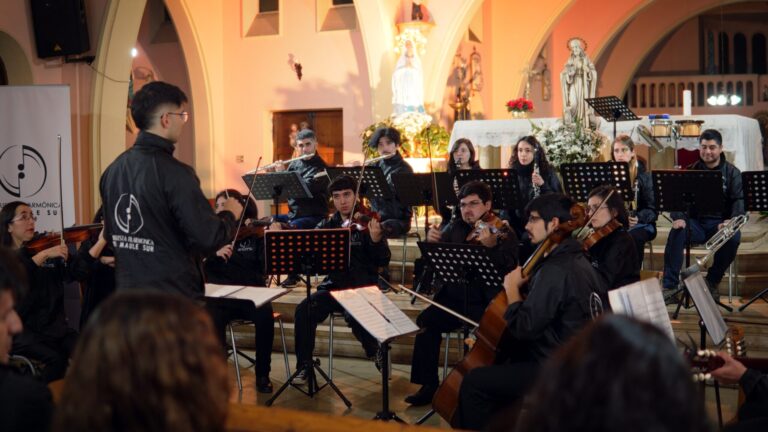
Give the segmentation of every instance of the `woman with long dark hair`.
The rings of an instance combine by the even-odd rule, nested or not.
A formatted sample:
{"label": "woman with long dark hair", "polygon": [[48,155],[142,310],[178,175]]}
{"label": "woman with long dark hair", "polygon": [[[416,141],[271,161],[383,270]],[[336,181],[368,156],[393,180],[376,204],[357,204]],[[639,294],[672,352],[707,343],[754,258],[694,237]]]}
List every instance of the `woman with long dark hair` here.
{"label": "woman with long dark hair", "polygon": [[[233,189],[227,189],[218,193],[215,200],[217,213],[224,210],[223,203],[230,198],[236,199],[241,205],[245,213],[240,233],[248,232],[247,235],[242,235],[232,244],[226,244],[213,255],[206,258],[204,266],[206,281],[210,283],[229,285],[266,286],[263,230],[260,237],[251,224],[258,219],[258,210],[254,200]],[[236,319],[244,319],[253,322],[255,327],[255,359],[256,389],[262,393],[271,393],[273,389],[269,376],[271,365],[271,354],[274,338],[274,322],[272,306],[269,302],[260,307],[254,309],[253,304],[247,301],[237,302],[209,302],[207,307],[213,318],[216,329],[222,343],[225,339],[225,331],[227,323]]]}
{"label": "woman with long dark hair", "polygon": [[76,331],[69,326],[64,309],[64,282],[81,281],[88,277],[90,266],[101,253],[106,243],[102,235],[97,243],[86,253],[71,253],[66,245],[58,245],[35,253],[25,246],[36,236],[35,225],[37,218],[28,204],[20,201],[14,201],[6,204],[0,211],[0,245],[8,247],[16,252],[29,277],[29,292],[16,307],[24,325],[24,331],[14,338],[12,352],[43,363],[42,377],[48,382],[62,378],[65,373],[70,355],[77,337]]}
{"label": "woman with long dark hair", "polygon": [[[466,170],[480,170],[481,166],[477,158],[475,149],[471,141],[466,138],[459,138],[453,144],[450,149],[447,164],[447,171],[452,179],[455,193],[458,194],[459,186],[456,176],[459,171]],[[442,220],[439,227],[443,228],[450,222],[455,219],[461,217],[458,206],[441,206],[440,211]]]}

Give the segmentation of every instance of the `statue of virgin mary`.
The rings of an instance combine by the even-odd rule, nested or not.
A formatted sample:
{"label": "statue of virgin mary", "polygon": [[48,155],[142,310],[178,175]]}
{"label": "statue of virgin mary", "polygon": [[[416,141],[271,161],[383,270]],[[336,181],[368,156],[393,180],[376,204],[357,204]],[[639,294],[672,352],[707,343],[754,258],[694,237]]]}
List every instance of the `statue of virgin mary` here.
{"label": "statue of virgin mary", "polygon": [[406,40],[404,44],[404,49],[398,60],[392,76],[393,108],[393,114],[396,115],[408,112],[417,112],[424,113],[424,95],[423,74],[420,60],[418,55],[411,40]]}

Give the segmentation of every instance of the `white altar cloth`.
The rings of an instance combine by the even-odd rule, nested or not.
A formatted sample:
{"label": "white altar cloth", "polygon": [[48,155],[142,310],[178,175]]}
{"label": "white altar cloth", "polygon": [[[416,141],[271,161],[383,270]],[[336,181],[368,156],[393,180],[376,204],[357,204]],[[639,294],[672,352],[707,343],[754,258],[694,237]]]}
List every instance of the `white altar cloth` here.
{"label": "white altar cloth", "polygon": [[[677,116],[669,116],[673,120],[691,119],[703,120],[702,130],[712,128],[722,132],[724,151],[733,154],[733,163],[742,171],[755,171],[764,169],[762,153],[762,138],[757,120],[739,115],[698,115],[689,117]],[[532,132],[531,123],[549,127],[557,122],[560,118],[534,118],[530,119],[498,120],[478,120],[458,121],[454,125],[449,144],[462,137],[470,139],[473,144],[480,147],[491,146],[513,146],[519,138]],[[638,123],[650,127],[648,118],[644,118],[638,121],[623,121],[616,124],[617,134],[630,134],[636,144],[647,144],[634,130]],[[678,148],[698,150],[698,140],[693,138],[683,138],[678,141]],[[600,131],[609,137],[613,137],[613,124],[601,119]],[[666,146],[673,147],[675,143],[670,139],[660,138],[659,142]]]}

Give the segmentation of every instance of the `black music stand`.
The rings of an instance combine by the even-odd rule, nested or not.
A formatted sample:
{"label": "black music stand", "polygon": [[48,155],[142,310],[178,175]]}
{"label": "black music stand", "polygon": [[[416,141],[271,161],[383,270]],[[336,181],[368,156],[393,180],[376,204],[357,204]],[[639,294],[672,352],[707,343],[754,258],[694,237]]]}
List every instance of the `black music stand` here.
{"label": "black music stand", "polygon": [[633,198],[632,186],[630,181],[629,166],[627,162],[608,161],[606,162],[571,163],[561,164],[561,173],[563,178],[564,188],[567,195],[578,202],[587,202],[589,194],[595,187],[603,185],[609,185],[619,190],[625,202],[631,202]]}
{"label": "black music stand", "polygon": [[[428,210],[430,206],[439,205],[435,209],[436,212],[440,210],[440,204],[447,201],[444,197],[452,196],[456,202],[456,196],[450,181],[451,176],[448,173],[443,172],[439,173],[419,173],[415,174],[409,173],[396,173],[392,175],[392,179],[394,188],[397,192],[398,198],[405,207],[416,207],[421,206],[425,208],[424,223],[425,239],[429,228]],[[435,197],[433,181],[433,175],[437,190],[437,197]],[[439,199],[440,203],[435,203],[435,198]]]}
{"label": "black music stand", "polygon": [[588,98],[584,100],[592,107],[597,114],[605,119],[606,121],[613,122],[613,139],[615,140],[617,135],[616,126],[616,121],[623,121],[640,120],[640,118],[625,105],[622,100],[615,96],[603,96],[605,97]]}
{"label": "black music stand", "polygon": [[456,178],[460,187],[471,181],[480,181],[488,185],[492,191],[492,209],[506,210],[518,208],[522,202],[520,195],[517,171],[513,169],[482,169],[480,170],[461,170],[456,173]]}
{"label": "black music stand", "polygon": [[[690,268],[691,231],[690,219],[696,217],[700,214],[718,214],[722,212],[724,203],[722,175],[720,171],[696,170],[655,170],[652,174],[657,211],[682,212],[686,221],[685,233],[686,237],[685,246],[685,268]],[[685,285],[681,282],[669,298],[682,292],[672,319],[677,319],[681,306],[690,307],[690,294],[685,289]],[[733,309],[717,300],[717,304],[730,312]]]}
{"label": "black music stand", "polygon": [[[266,231],[265,236],[266,274],[302,274],[306,279],[306,297],[308,314],[307,325],[305,330],[308,341],[311,335],[311,319],[312,307],[310,298],[311,292],[311,274],[348,271],[350,259],[350,229],[314,229],[312,230],[294,230]],[[310,358],[301,365],[281,387],[265,404],[269,407],[289,385],[290,385],[311,398],[328,384],[349,408],[352,403],[345,397],[327,374],[320,368],[318,359],[313,360],[310,353]],[[306,391],[293,383],[293,379],[303,370],[306,374],[308,387]],[[318,387],[315,370],[323,377],[326,383]]]}
{"label": "black music stand", "polygon": [[[751,171],[747,172],[742,172],[742,180],[745,210],[748,211],[759,211],[761,212],[768,211],[768,172],[764,171]],[[758,299],[768,302],[765,297],[768,293],[768,288],[765,288],[738,309],[740,312],[744,310]]]}
{"label": "black music stand", "polygon": [[[297,199],[313,197],[302,177],[295,171],[283,171],[281,172],[275,172],[255,174],[246,174],[242,178],[248,187],[251,188],[251,193],[256,200],[263,200],[272,199],[276,217],[279,213],[279,202],[284,202],[289,198]],[[256,175],[255,179],[252,177]]]}
{"label": "black music stand", "polygon": [[[388,182],[382,171],[379,167],[366,166],[364,170],[363,179],[360,188],[360,195],[364,196],[370,200],[374,198],[388,199],[393,197],[392,192]],[[329,167],[325,169],[331,181],[342,175],[349,175],[357,182],[360,176],[361,167]]]}

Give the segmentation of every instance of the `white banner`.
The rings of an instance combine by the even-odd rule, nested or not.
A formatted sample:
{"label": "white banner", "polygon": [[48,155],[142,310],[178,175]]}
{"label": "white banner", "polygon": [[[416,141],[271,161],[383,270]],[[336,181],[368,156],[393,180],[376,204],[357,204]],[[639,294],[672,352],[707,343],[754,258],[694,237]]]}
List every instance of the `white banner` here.
{"label": "white banner", "polygon": [[[57,231],[61,229],[60,214],[61,209],[60,192],[64,202],[64,227],[74,225],[74,189],[72,157],[70,102],[69,86],[47,85],[43,86],[0,86],[0,207],[11,201],[22,201],[29,204],[37,218],[36,231]],[[62,185],[59,184],[59,147],[57,135],[61,135],[61,149]]]}

